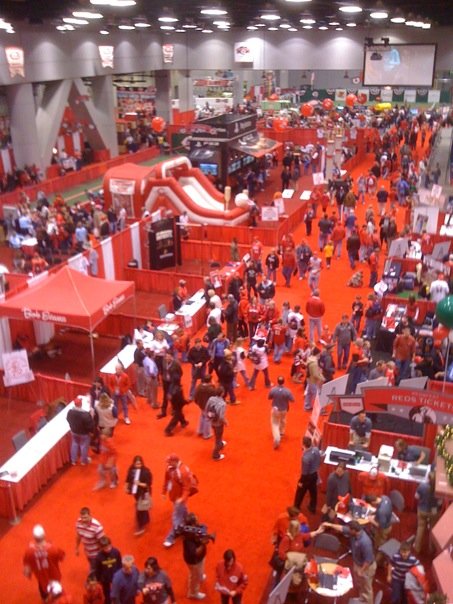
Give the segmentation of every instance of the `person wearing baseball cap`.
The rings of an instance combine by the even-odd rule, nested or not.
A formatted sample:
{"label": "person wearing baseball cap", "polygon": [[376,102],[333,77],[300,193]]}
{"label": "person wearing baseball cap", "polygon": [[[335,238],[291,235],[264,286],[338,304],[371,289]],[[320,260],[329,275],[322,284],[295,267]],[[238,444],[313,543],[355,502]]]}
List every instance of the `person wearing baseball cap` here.
{"label": "person wearing baseball cap", "polygon": [[81,465],[87,465],[91,461],[88,454],[91,435],[94,431],[94,422],[90,412],[86,411],[82,408],[83,398],[77,397],[74,401],[74,407],[69,410],[67,416],[67,420],[69,424],[71,433],[71,461],[72,465],[76,465],[80,454]]}
{"label": "person wearing baseball cap", "polygon": [[47,589],[50,582],[59,582],[61,579],[60,562],[62,562],[65,556],[65,552],[61,549],[47,541],[44,529],[42,525],[38,524],[33,527],[32,533],[33,538],[25,552],[23,559],[23,571],[25,576],[30,578],[34,575],[38,582],[39,593],[43,601],[46,601],[48,593]]}

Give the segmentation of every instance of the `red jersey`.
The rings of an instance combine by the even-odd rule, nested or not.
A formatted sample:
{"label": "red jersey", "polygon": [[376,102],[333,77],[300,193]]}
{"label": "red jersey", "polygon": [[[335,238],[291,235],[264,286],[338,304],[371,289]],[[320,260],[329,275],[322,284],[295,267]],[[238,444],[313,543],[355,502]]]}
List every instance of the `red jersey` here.
{"label": "red jersey", "polygon": [[310,296],[307,301],[305,309],[308,315],[313,318],[319,318],[323,316],[325,312],[325,305],[323,301],[317,296]]}
{"label": "red jersey", "polygon": [[238,306],[238,318],[240,319],[244,319],[247,317],[248,309],[250,305],[248,299],[244,297],[240,299]]}
{"label": "red jersey", "polygon": [[368,472],[360,472],[358,477],[359,483],[361,487],[361,495],[365,496],[368,495],[379,497],[388,492],[389,492],[389,480],[383,473],[379,472],[375,478],[372,478]]}
{"label": "red jersey", "polygon": [[216,571],[216,577],[218,585],[222,588],[222,587],[229,591],[234,591],[239,594],[242,594],[247,585],[248,581],[248,577],[244,572],[243,567],[239,563],[235,562],[231,568],[226,568],[225,563],[222,561],[217,564]]}
{"label": "red jersey", "polygon": [[164,496],[168,492],[169,499],[173,502],[181,498],[185,503],[190,495],[192,483],[190,471],[188,467],[180,462],[177,467],[173,467],[167,466],[165,474],[163,492]]}
{"label": "red jersey", "polygon": [[38,581],[40,588],[45,592],[50,581],[61,581],[61,573],[58,565],[63,561],[65,554],[63,550],[51,544],[46,542],[39,544],[32,542],[29,546],[24,555],[23,560],[25,575],[35,575]]}
{"label": "red jersey", "polygon": [[127,393],[131,387],[129,376],[125,371],[120,374],[114,374],[109,376],[109,386],[113,394],[119,394],[123,395]]}
{"label": "red jersey", "polygon": [[273,340],[273,344],[276,345],[281,345],[285,343],[285,339],[287,331],[287,327],[284,325],[279,323],[275,323],[272,327]]}
{"label": "red jersey", "polygon": [[104,604],[104,596],[102,586],[98,583],[87,588],[85,593],[83,597],[84,598],[83,603],[86,604]]}
{"label": "red jersey", "polygon": [[260,260],[262,252],[262,247],[261,242],[257,241],[252,243],[251,248],[251,252],[250,252],[252,260],[256,261]]}

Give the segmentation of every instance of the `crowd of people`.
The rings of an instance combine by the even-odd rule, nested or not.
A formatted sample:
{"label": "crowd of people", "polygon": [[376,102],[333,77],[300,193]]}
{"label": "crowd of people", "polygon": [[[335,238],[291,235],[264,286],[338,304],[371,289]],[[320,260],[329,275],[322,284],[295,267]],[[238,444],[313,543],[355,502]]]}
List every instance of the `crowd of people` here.
{"label": "crowd of people", "polygon": [[[348,378],[346,392],[353,394],[361,382],[384,376],[390,386],[418,373],[436,379],[445,369],[442,342],[430,349],[416,334],[416,317],[408,313],[396,331],[391,358],[374,360],[373,348],[383,314],[382,297],[374,291],[379,279],[380,259],[400,232],[396,214],[400,206],[411,209],[411,186],[417,186],[422,168],[415,161],[416,149],[410,145],[417,121],[398,111],[388,123],[389,137],[383,137],[372,168],[354,181],[350,178],[334,180],[328,188],[314,187],[304,218],[305,235],[298,243],[291,234],[284,235],[277,248],[266,251],[257,236],[253,238],[243,275],[235,273],[223,292],[206,276],[204,286],[207,312],[206,329],[192,341],[183,327],[172,336],[150,322],[139,328],[135,338],[135,394],[144,397],[159,419],[169,418],[163,430],[166,437],[175,437],[189,425],[183,409],[191,400],[200,408],[196,435],[212,442],[211,461],[220,463],[228,450],[224,436],[229,408],[239,404],[237,389],[254,391],[261,378],[267,391],[273,449],[283,447],[289,407],[297,397],[289,384],[303,384],[303,407],[311,413],[323,385],[346,371]],[[309,542],[332,530],[350,539],[355,583],[364,604],[373,602],[373,581],[377,566],[383,562],[378,549],[390,534],[392,508],[386,476],[375,467],[359,480],[362,490],[353,494],[345,465],[339,464],[329,477],[321,524],[313,531],[301,510],[305,495],[309,494],[308,512],[313,515],[318,511],[318,471],[323,455],[310,437],[304,437],[301,470],[292,507],[277,520],[273,538],[275,553],[272,565],[278,577],[291,566],[306,567],[288,554],[303,554]],[[140,573],[131,554],[121,556],[87,508],[82,508],[76,527],[77,542],[84,545],[90,569],[85,602],[131,603],[140,592],[144,602],[176,602],[170,578],[151,555]],[[133,383],[120,363],[107,383],[97,377],[91,390],[89,410],[78,399],[68,419],[72,436],[71,463],[89,464],[89,444],[99,450],[99,479],[93,489],[117,488],[119,480],[116,464],[115,430],[121,414],[125,425],[130,425],[129,405],[134,403]],[[199,491],[196,477],[177,455],[170,455],[166,462],[163,492],[173,504],[172,524],[162,546],[170,548],[180,536],[184,544],[184,559],[189,571],[188,598],[205,599],[203,563],[212,536],[188,509],[189,498]],[[419,531],[413,549],[405,542],[387,565],[392,604],[404,602],[404,582],[408,571],[421,566],[415,554],[421,553],[427,528],[434,523],[439,509],[431,477],[417,489]],[[369,294],[365,300],[359,295],[332,326],[325,322],[326,304],[320,294],[320,283],[326,280],[346,250],[352,272],[358,263],[369,267]],[[153,475],[141,456],[136,454],[126,476],[126,490],[134,498],[135,535],[142,535],[149,526]],[[248,579],[233,550],[227,549],[217,567],[215,587],[223,604],[240,604]],[[24,558],[26,573],[36,573],[42,597],[53,603],[64,593],[59,566],[64,554],[46,543],[43,527],[35,527],[31,552],[41,546],[55,557],[55,576],[41,575],[29,551]],[[367,529],[353,520],[346,527],[333,522],[339,498],[349,495],[366,500],[372,509]],[[275,299],[280,271],[286,288],[291,288],[294,279],[307,280],[310,292],[304,304],[277,303]],[[360,413],[351,425],[351,446],[369,447],[370,421]],[[289,375],[282,371],[272,384],[269,367],[281,365],[283,356],[291,356]],[[87,232],[98,228],[94,213],[75,218]],[[175,296],[181,304],[189,297],[184,280],[179,281]],[[447,282],[445,287],[432,289],[433,300],[451,292]],[[292,175],[296,162],[289,153],[283,163]],[[105,220],[118,229],[118,220],[102,215],[100,226]],[[190,387],[185,394],[182,381],[190,372]],[[421,123],[418,132],[432,133],[428,123]],[[360,203],[366,206],[363,223],[358,219]],[[401,455],[412,455],[403,445]],[[407,188],[397,184],[407,178]]]}

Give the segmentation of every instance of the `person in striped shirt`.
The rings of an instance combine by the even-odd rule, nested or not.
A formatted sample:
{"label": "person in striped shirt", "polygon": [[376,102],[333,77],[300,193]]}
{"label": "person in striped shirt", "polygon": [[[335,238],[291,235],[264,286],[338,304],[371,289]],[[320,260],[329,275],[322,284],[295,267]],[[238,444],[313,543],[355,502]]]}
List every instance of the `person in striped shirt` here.
{"label": "person in striped shirt", "polygon": [[411,552],[411,547],[409,543],[403,542],[400,547],[398,552],[392,556],[390,563],[388,566],[387,580],[391,585],[391,604],[404,604],[405,600],[405,577],[407,572],[414,566],[419,565],[419,560]]}
{"label": "person in striped shirt", "polygon": [[104,529],[100,522],[92,517],[89,507],[83,507],[80,511],[80,516],[76,523],[76,542],[75,553],[78,557],[80,544],[82,542],[91,570],[95,571],[95,562],[97,554],[101,549],[100,540],[104,535]]}

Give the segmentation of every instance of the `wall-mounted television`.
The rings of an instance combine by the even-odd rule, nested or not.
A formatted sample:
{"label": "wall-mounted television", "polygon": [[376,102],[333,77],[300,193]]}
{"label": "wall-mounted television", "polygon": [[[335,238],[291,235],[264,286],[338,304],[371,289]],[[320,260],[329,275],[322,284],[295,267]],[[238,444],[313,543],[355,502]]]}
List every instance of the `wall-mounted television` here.
{"label": "wall-mounted television", "polygon": [[425,87],[432,88],[434,76],[437,44],[433,43],[425,44],[394,44],[365,47],[364,56],[364,74],[363,85],[368,86]]}
{"label": "wall-mounted television", "polygon": [[212,163],[200,163],[199,166],[200,169],[204,174],[209,175],[218,176],[218,164]]}

